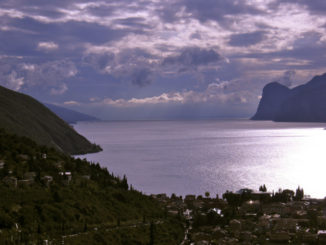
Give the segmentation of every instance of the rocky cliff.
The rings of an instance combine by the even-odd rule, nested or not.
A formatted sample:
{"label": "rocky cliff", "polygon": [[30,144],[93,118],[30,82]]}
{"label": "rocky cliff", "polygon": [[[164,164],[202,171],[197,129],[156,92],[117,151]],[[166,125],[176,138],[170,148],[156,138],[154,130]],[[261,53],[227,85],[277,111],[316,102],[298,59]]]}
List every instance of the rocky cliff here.
{"label": "rocky cliff", "polygon": [[262,97],[256,113],[252,118],[252,120],[270,120],[286,122],[326,122],[326,73],[320,76],[315,76],[312,80],[305,84],[291,89],[287,88],[287,87],[276,82],[270,83],[264,87]]}

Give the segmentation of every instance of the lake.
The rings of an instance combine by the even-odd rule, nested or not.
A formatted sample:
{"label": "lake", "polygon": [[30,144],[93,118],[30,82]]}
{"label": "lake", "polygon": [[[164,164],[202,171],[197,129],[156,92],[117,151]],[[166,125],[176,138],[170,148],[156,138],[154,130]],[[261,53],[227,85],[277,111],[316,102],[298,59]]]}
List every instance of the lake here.
{"label": "lake", "polygon": [[162,193],[182,195],[191,194],[203,194],[208,190],[212,196],[223,194],[226,190],[235,191],[241,188],[248,188],[257,189],[264,183],[269,191],[288,188],[294,190],[299,186],[304,188],[305,193],[315,197],[322,198],[326,196],[326,135],[325,124],[317,123],[279,123],[264,121],[236,120],[217,120],[215,121],[123,121],[101,122],[83,122],[73,125],[75,129],[91,141],[101,145],[103,152],[79,156],[94,162],[99,162],[101,166],[107,167],[109,171],[120,176],[126,175],[129,183],[135,188],[147,194],[156,193]]}

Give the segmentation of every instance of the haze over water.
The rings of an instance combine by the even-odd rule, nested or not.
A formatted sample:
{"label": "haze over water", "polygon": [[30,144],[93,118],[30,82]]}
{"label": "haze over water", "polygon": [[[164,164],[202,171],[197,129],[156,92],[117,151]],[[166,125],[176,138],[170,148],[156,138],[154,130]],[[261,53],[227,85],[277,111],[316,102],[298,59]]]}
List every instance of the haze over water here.
{"label": "haze over water", "polygon": [[94,162],[99,162],[103,167],[107,167],[109,171],[121,176],[126,175],[130,184],[135,188],[148,194],[155,193],[174,193],[178,195],[195,194],[203,194],[208,190],[212,196],[217,193],[221,196],[226,190],[235,191],[244,187],[256,189],[264,183],[269,191],[288,188],[295,190],[299,185],[304,188],[305,193],[315,197],[322,198],[326,196],[326,149],[326,135],[325,124],[311,123],[280,123],[243,120],[230,120],[228,121],[130,121],[108,122],[83,122],[74,126],[77,131],[92,141],[102,146],[103,151],[99,153],[80,156]]}

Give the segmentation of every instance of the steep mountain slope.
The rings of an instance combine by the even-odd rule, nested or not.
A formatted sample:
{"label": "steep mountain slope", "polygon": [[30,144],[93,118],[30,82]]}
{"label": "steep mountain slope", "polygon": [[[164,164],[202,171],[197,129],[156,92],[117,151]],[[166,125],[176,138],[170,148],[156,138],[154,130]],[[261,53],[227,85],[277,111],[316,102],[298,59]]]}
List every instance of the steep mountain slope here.
{"label": "steep mountain slope", "polygon": [[168,215],[164,207],[160,202],[133,189],[128,183],[126,177],[122,178],[116,177],[105,168],[101,168],[99,164],[91,163],[85,160],[77,159],[52,149],[38,145],[30,139],[9,134],[0,128],[0,161],[3,165],[0,169],[0,217],[0,244],[43,244],[43,240],[48,240],[48,244],[101,244],[119,245],[124,244],[149,244],[150,238],[149,230],[151,221],[155,222],[155,245],[167,245],[180,244],[184,235],[184,229],[181,220]]}
{"label": "steep mountain slope", "polygon": [[73,124],[78,122],[79,121],[98,121],[99,119],[89,115],[72,110],[62,107],[51,104],[47,104],[45,103],[44,105],[57,115],[66,122],[70,124]]}
{"label": "steep mountain slope", "polygon": [[252,120],[270,120],[288,122],[326,122],[326,73],[320,76],[316,76],[306,84],[290,89],[280,84],[274,82],[266,85],[263,91],[263,95],[258,107],[256,114],[252,118]]}
{"label": "steep mountain slope", "polygon": [[86,138],[80,135],[71,127],[65,122],[42,104],[36,100],[29,96],[19,93],[13,91],[0,86],[0,128],[5,128],[8,132],[23,136],[29,137],[40,144],[52,147],[71,154],[81,154],[100,151],[102,149],[95,144],[91,144]]}
{"label": "steep mountain slope", "polygon": [[266,85],[263,90],[263,94],[256,113],[252,118],[252,120],[273,120],[281,105],[284,101],[289,95],[290,91],[290,89],[285,86],[280,84],[276,82],[273,82]]}

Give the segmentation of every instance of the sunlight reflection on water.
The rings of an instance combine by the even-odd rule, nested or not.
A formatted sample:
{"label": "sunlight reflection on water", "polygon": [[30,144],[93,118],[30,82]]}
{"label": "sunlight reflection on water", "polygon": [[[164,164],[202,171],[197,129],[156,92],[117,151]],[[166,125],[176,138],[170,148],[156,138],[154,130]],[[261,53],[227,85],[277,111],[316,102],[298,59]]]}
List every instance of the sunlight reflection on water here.
{"label": "sunlight reflection on water", "polygon": [[138,189],[146,193],[175,193],[182,195],[191,193],[202,194],[206,191],[221,194],[228,190],[236,191],[238,189],[246,187],[256,189],[264,183],[270,191],[282,188],[296,189],[299,185],[304,188],[306,194],[316,197],[326,197],[325,179],[326,161],[326,130],[323,130],[323,124],[276,123],[270,122],[254,122],[245,120],[233,121],[197,121],[193,122],[171,121],[115,122],[78,123],[75,127],[77,131],[103,147],[104,151],[100,153],[86,155],[87,159],[101,164],[120,176],[126,174],[130,183]]}

